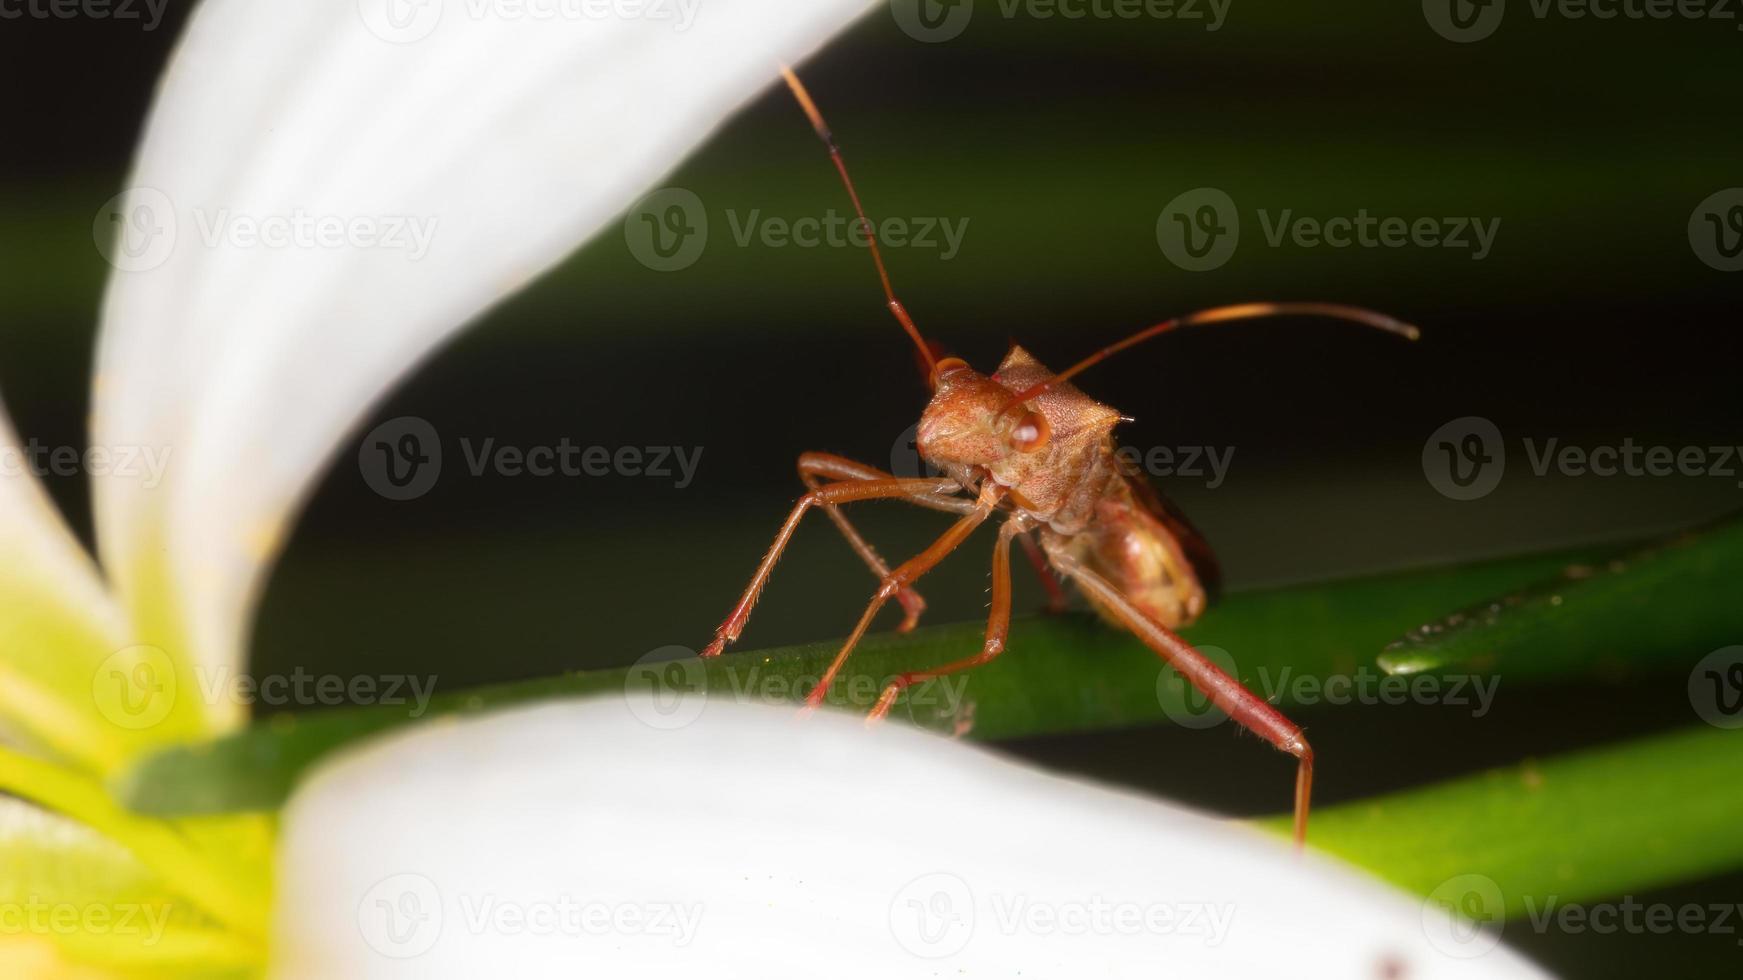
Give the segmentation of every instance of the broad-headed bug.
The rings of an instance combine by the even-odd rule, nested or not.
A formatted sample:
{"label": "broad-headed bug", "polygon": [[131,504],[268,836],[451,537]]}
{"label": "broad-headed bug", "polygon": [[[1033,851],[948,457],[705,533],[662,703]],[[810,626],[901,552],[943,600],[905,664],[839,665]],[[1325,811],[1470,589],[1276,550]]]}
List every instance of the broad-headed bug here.
{"label": "broad-headed bug", "polygon": [[[959,358],[937,357],[894,293],[871,228],[835,141],[807,91],[790,70],[783,68],[784,79],[827,148],[865,232],[889,308],[918,350],[934,393],[917,426],[917,451],[946,476],[907,479],[836,455],[808,452],[799,456],[798,471],[808,491],[793,508],[736,606],[701,655],[711,658],[738,639],[779,558],[806,511],[820,506],[880,581],[868,607],[809,697],[808,705],[817,706],[880,609],[894,597],[906,612],[899,630],[912,629],[925,604],[911,586],[995,513],[1004,515],[993,553],[990,614],[981,652],[943,667],[901,674],[884,689],[869,717],[882,718],[903,688],[985,663],[1004,652],[1011,615],[1010,545],[1021,541],[1057,607],[1064,599],[1056,574],[1072,582],[1103,618],[1132,632],[1235,721],[1299,760],[1293,808],[1296,843],[1305,840],[1314,754],[1299,728],[1173,632],[1197,619],[1218,586],[1218,568],[1204,539],[1139,475],[1121,466],[1111,434],[1122,415],[1082,393],[1067,380],[1118,351],[1183,326],[1287,315],[1314,315],[1347,320],[1413,339],[1417,328],[1369,310],[1326,303],[1252,303],[1213,308],[1153,325],[1096,352],[1064,371],[1055,373],[1014,345],[992,376],[980,374]],[[961,516],[954,525],[920,554],[891,569],[841,512],[840,504],[873,499],[895,499]]]}

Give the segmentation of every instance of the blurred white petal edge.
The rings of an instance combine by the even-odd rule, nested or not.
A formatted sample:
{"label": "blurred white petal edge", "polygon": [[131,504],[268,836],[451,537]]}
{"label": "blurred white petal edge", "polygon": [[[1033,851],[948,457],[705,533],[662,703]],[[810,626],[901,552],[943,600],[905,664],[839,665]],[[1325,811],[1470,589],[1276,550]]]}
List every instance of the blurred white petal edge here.
{"label": "blurred white petal edge", "polygon": [[893,725],[868,731],[857,718],[828,712],[801,720],[788,708],[709,702],[699,718],[678,726],[666,707],[640,696],[539,706],[406,732],[345,754],[319,770],[288,805],[280,847],[274,973],[281,977],[867,977],[1153,976],[1518,977],[1542,974],[1493,940],[1455,928],[1444,910],[1315,855],[1298,856],[1283,842],[1161,802],[1043,773],[979,748]]}
{"label": "blurred white petal edge", "polygon": [[0,745],[25,741],[34,746],[51,747],[74,756],[95,752],[94,763],[121,759],[120,733],[99,716],[91,693],[99,662],[122,645],[123,619],[110,598],[90,556],[65,523],[34,472],[30,448],[20,444],[0,404],[0,652]]}
{"label": "blurred white petal edge", "polygon": [[[253,600],[297,506],[340,439],[377,398],[435,345],[597,233],[704,139],[732,110],[776,80],[778,62],[799,60],[865,9],[868,0],[709,0],[705,3],[528,4],[475,0],[204,0],[164,74],[128,187],[106,211],[116,229],[94,381],[92,445],[174,452],[163,481],[99,480],[94,490],[100,551],[145,640],[191,651],[186,660],[209,668],[237,668]],[[285,247],[242,239],[270,223]]]}

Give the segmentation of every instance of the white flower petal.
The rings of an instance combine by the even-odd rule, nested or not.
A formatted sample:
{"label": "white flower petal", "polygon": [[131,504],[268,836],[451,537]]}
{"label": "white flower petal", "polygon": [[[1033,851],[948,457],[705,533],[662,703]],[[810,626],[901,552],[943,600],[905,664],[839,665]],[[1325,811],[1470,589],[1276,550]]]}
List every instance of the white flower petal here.
{"label": "white flower petal", "polygon": [[1520,958],[1481,942],[1443,952],[1429,935],[1448,924],[1442,911],[1323,858],[1297,856],[1282,842],[1178,808],[1032,770],[971,746],[891,725],[868,733],[858,719],[829,712],[801,721],[787,709],[710,702],[699,721],[666,731],[681,718],[644,698],[550,705],[399,734],[327,765],[292,799],[280,841],[275,975],[282,977],[667,977],[774,978],[1286,976],[1375,977],[1390,963],[1410,978],[1537,976]]}
{"label": "white flower petal", "polygon": [[[104,304],[92,443],[174,451],[167,478],[154,488],[139,480],[101,480],[95,490],[101,553],[150,642],[191,647],[196,664],[235,665],[259,578],[297,504],[338,440],[380,394],[442,339],[597,232],[709,134],[725,115],[776,79],[777,63],[799,59],[863,10],[868,0],[665,0],[659,3],[523,3],[506,0],[205,0],[166,73],[117,221],[132,231],[110,254],[117,268]],[[238,243],[237,230],[297,219],[406,223],[401,242],[370,245],[362,231],[335,233],[342,245],[320,243],[315,228],[284,247]],[[414,226],[429,234],[426,251],[411,240]],[[657,18],[660,11],[694,18],[691,23]]]}
{"label": "white flower petal", "polygon": [[124,646],[123,617],[111,600],[88,553],[68,528],[36,477],[29,448],[20,443],[4,413],[0,409],[0,741],[19,739],[98,768],[121,762],[131,733],[102,718],[92,690],[101,663]]}

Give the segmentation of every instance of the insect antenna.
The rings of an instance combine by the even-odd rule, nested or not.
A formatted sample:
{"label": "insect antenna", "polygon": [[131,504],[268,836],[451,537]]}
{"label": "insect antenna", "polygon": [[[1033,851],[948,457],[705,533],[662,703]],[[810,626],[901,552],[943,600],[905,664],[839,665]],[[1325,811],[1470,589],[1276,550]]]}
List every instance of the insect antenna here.
{"label": "insect antenna", "polygon": [[807,90],[789,67],[783,65],[779,70],[818,136],[825,145],[845,187],[866,237],[890,311],[913,341],[923,362],[929,383],[934,379],[937,357],[893,291],[891,280],[882,258],[872,224],[867,217],[838,147],[831,132]]}
{"label": "insect antenna", "polygon": [[1099,350],[1061,372],[1014,395],[1002,409],[1000,414],[1035,397],[1115,354],[1159,335],[1176,329],[1194,325],[1283,316],[1316,316],[1348,321],[1398,335],[1410,340],[1417,340],[1421,333],[1417,327],[1384,314],[1343,304],[1308,302],[1262,303],[1227,305],[1200,311],[1152,325]]}

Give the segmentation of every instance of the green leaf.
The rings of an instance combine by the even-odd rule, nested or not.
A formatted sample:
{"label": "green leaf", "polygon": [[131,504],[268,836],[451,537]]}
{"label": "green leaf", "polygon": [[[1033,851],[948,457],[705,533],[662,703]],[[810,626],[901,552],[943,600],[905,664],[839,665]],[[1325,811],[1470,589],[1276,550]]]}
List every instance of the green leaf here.
{"label": "green leaf", "polygon": [[[624,692],[627,685],[661,685],[667,692],[785,702],[801,700],[837,650],[832,643],[756,652],[588,672],[439,696],[421,719],[405,707],[378,706],[272,718],[217,741],[171,749],[145,759],[121,777],[116,792],[131,807],[147,813],[176,814],[269,810],[282,804],[303,772],[328,752],[370,734],[443,714],[483,710],[541,699]],[[971,737],[986,739],[1124,726],[1168,719],[1184,688],[1178,677],[1135,639],[1086,616],[1024,618],[1015,624],[1008,653],[984,667],[944,680],[917,685],[894,711],[925,727],[950,730],[972,722]],[[1496,592],[1519,588],[1588,555],[1556,554],[1394,574],[1231,596],[1186,632],[1193,642],[1226,650],[1239,676],[1250,684],[1295,675],[1354,674],[1365,669],[1381,646],[1411,625]],[[831,703],[866,710],[895,673],[943,663],[979,649],[983,625],[968,623],[867,637],[832,690]]]}
{"label": "green leaf", "polygon": [[[1454,898],[1472,886],[1466,875],[1490,879],[1510,918],[1526,915],[1557,903],[1582,902],[1726,872],[1743,866],[1743,731],[1701,727],[1521,764],[1422,788],[1314,812],[1311,845],[1369,870],[1417,894]],[[1281,834],[1290,833],[1289,817],[1268,818],[1262,825]],[[1639,800],[1672,801],[1666,806],[1628,805]]]}
{"label": "green leaf", "polygon": [[1406,674],[1452,667],[1505,673],[1511,679],[1589,674],[1612,675],[1625,666],[1657,665],[1669,661],[1687,668],[1705,654],[1743,635],[1743,613],[1735,599],[1736,584],[1743,579],[1743,521],[1734,519],[1607,561],[1575,564],[1548,580],[1493,597],[1419,627],[1387,647],[1379,662],[1388,672]]}

